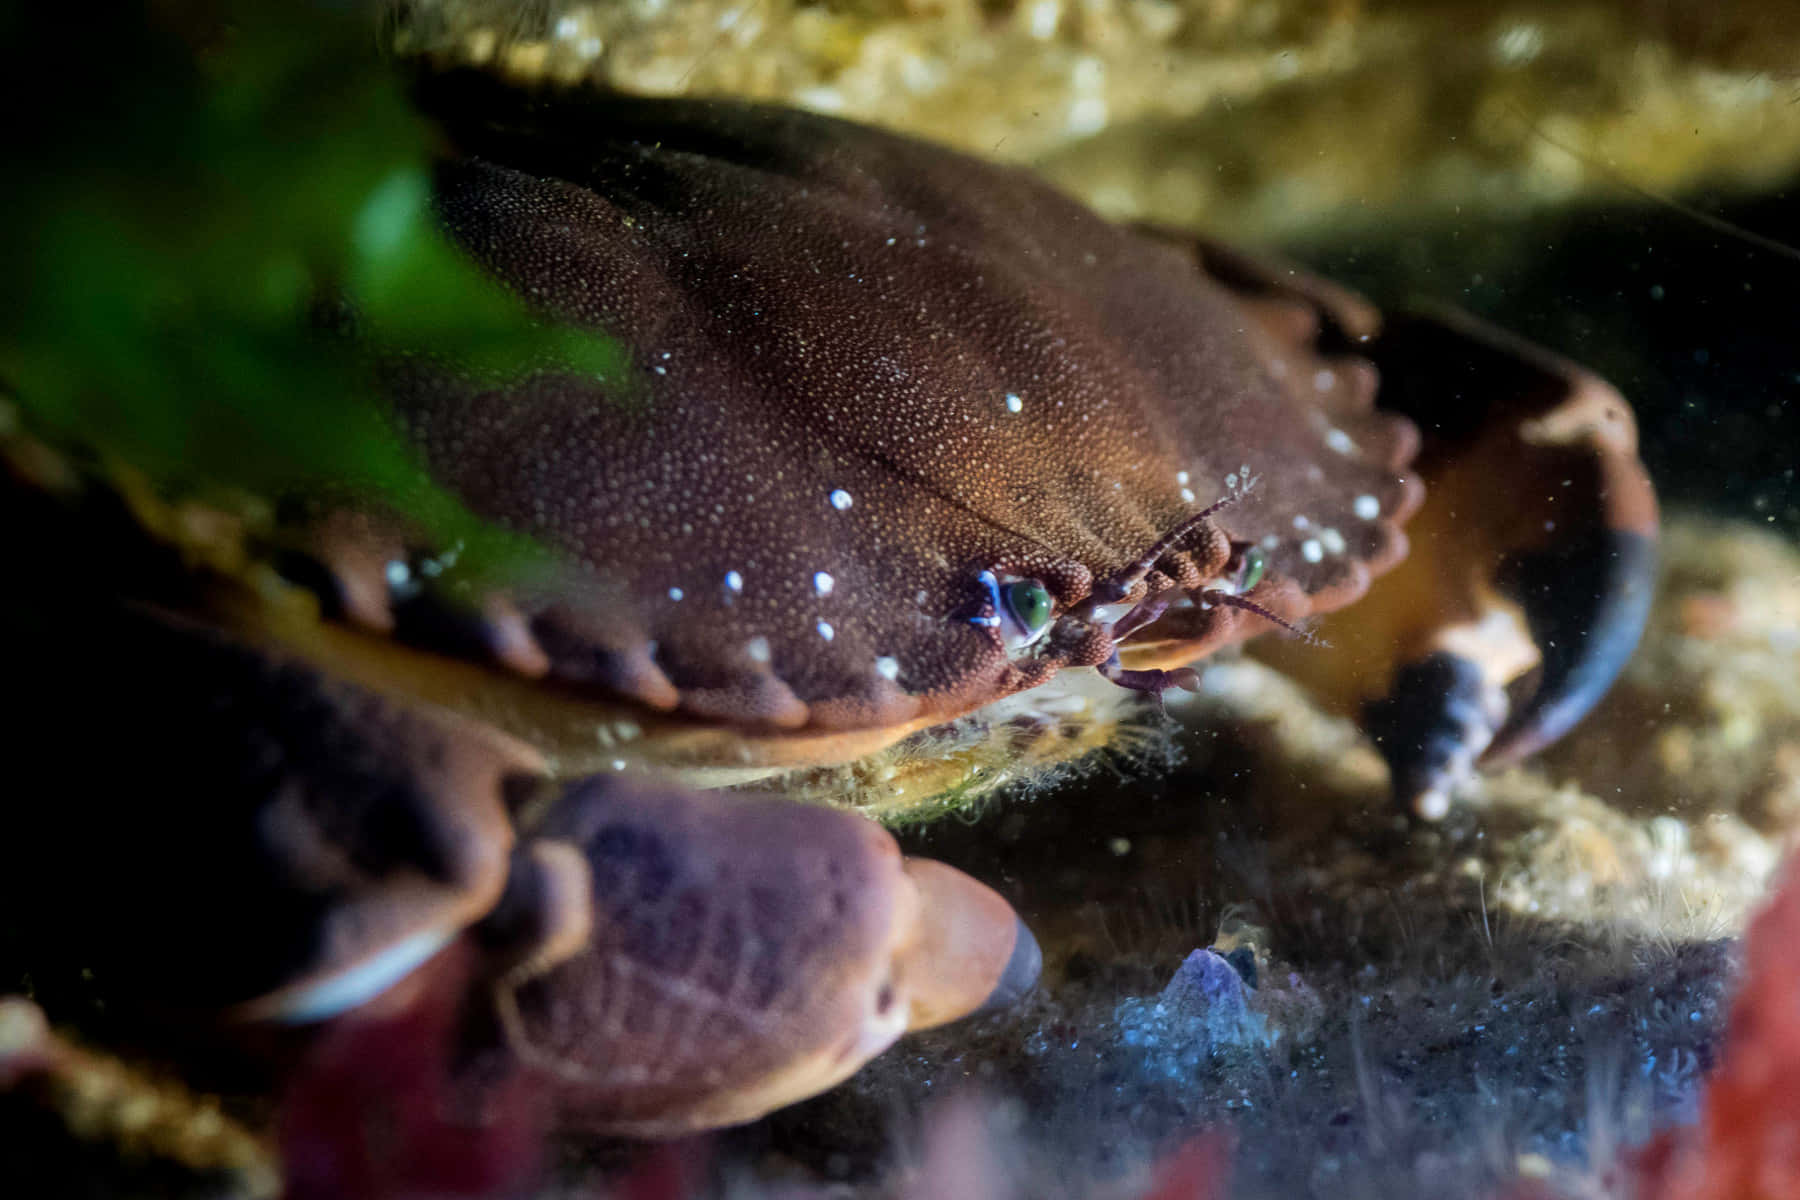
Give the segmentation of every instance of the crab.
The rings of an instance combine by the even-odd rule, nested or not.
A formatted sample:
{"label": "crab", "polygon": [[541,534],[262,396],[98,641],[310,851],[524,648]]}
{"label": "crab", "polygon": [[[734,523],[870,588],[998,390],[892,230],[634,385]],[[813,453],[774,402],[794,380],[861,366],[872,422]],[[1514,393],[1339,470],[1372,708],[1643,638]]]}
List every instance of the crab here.
{"label": "crab", "polygon": [[1038,946],[997,891],[942,864],[905,858],[879,822],[1102,745],[1171,687],[1197,687],[1197,662],[1252,637],[1378,740],[1404,810],[1441,817],[1464,777],[1554,740],[1601,696],[1641,632],[1655,564],[1656,509],[1625,400],[1592,374],[1454,314],[1393,318],[1305,272],[1180,232],[1113,225],[1025,173],[826,116],[738,103],[530,93],[451,73],[420,87],[448,139],[434,197],[448,235],[549,319],[617,339],[630,367],[608,378],[547,365],[524,381],[468,378],[433,360],[378,364],[395,419],[436,478],[483,516],[548,550],[553,569],[477,587],[403,516],[342,495],[281,504],[261,523],[88,467],[16,431],[4,443],[14,560],[47,564],[14,672],[41,801],[10,815],[9,910],[47,913],[35,952],[74,958],[146,1018],[288,1045],[450,987],[469,997],[465,1051],[534,1080],[563,1128],[653,1137],[746,1121],[840,1081],[904,1033],[1016,999],[1039,974]]}

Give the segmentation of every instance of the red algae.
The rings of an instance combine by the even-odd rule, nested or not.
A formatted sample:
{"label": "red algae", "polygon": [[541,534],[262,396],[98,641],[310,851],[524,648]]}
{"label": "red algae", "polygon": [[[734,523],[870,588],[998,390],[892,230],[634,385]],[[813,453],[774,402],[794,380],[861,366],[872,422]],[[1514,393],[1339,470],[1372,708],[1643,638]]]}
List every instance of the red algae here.
{"label": "red algae", "polygon": [[1207,1132],[1195,1136],[1180,1145],[1158,1164],[1151,1189],[1143,1195],[1142,1200],[1224,1200],[1230,1180],[1230,1162],[1232,1147],[1229,1137],[1221,1133]]}
{"label": "red algae", "polygon": [[351,1019],[326,1034],[286,1090],[278,1129],[289,1200],[395,1200],[509,1196],[525,1193],[538,1168],[545,1130],[544,1114],[519,1073],[472,1085],[451,1059],[457,1011],[454,1002],[419,1003],[392,1017]]}
{"label": "red algae", "polygon": [[1800,958],[1793,950],[1800,942],[1800,854],[1790,859],[1771,898],[1751,923],[1745,942],[1746,963],[1740,989],[1731,1009],[1722,1059],[1706,1088],[1697,1124],[1665,1132],[1640,1151],[1630,1166],[1637,1185],[1627,1193],[1639,1200],[1788,1200],[1800,1196]]}

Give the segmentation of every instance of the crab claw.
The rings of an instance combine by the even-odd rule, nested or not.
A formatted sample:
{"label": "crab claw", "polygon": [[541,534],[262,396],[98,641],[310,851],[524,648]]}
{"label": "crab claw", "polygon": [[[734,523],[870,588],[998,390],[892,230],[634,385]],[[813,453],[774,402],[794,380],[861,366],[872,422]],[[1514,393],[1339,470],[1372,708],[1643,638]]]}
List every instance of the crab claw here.
{"label": "crab claw", "polygon": [[1408,528],[1413,553],[1326,636],[1383,640],[1400,654],[1387,695],[1366,699],[1365,720],[1390,764],[1397,801],[1421,817],[1442,817],[1457,779],[1476,768],[1513,762],[1565,734],[1605,693],[1635,646],[1647,621],[1656,567],[1657,508],[1652,488],[1640,459],[1631,409],[1614,389],[1586,371],[1462,316],[1444,315],[1393,321],[1369,348],[1383,375],[1381,403],[1414,419],[1426,438],[1418,467],[1427,480],[1427,502]]}
{"label": "crab claw", "polygon": [[1021,993],[1036,976],[1037,948],[1005,901],[989,889],[941,864],[904,860],[890,834],[852,813],[749,796],[694,793],[671,786],[599,778],[571,787],[536,824],[531,840],[516,853],[508,893],[475,935],[500,965],[494,998],[506,1050],[546,1085],[565,1125],[616,1135],[662,1136],[739,1123],[834,1086],[908,1030],[948,1020]]}
{"label": "crab claw", "polygon": [[1566,733],[1605,693],[1635,646],[1647,620],[1656,566],[1657,508],[1629,406],[1611,386],[1575,365],[1459,313],[1386,319],[1353,294],[1282,264],[1203,242],[1200,255],[1210,273],[1230,286],[1280,343],[1373,361],[1380,381],[1374,401],[1382,411],[1410,418],[1422,438],[1413,466],[1426,483],[1423,505],[1405,526],[1411,552],[1376,579],[1363,598],[1315,626],[1332,652],[1266,640],[1253,652],[1300,677],[1327,706],[1361,717],[1389,762],[1396,801],[1421,817],[1443,816],[1458,777],[1523,757]]}
{"label": "crab claw", "polygon": [[963,873],[932,859],[906,859],[905,868],[921,899],[916,940],[902,953],[897,974],[910,993],[909,1031],[930,1028],[974,1014],[1002,1009],[1016,1003],[1035,987],[1042,967],[1041,949],[1029,930],[999,893]]}

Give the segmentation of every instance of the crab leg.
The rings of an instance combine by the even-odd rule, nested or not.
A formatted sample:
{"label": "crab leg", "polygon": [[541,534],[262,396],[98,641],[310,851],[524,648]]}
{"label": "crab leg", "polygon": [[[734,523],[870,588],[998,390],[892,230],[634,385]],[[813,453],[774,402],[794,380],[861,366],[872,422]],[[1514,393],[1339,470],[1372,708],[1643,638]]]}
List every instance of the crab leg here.
{"label": "crab leg", "polygon": [[[50,663],[25,665],[37,706],[28,732],[52,765],[79,761],[68,732],[102,721],[127,753],[86,762],[91,803],[37,805],[17,813],[1,879],[10,902],[52,912],[44,933],[144,1008],[224,1015],[240,1033],[267,1023],[311,1029],[409,1009],[435,987],[468,988],[472,1030],[488,1010],[500,1017],[502,1061],[545,1081],[565,1118],[586,1128],[654,1135],[740,1122],[834,1085],[905,1033],[1018,998],[1036,982],[1038,947],[1004,898],[940,863],[904,860],[893,838],[872,821],[842,810],[600,777],[556,795],[537,755],[519,743],[440,710],[408,707],[284,657],[169,618],[115,613]],[[141,778],[185,781],[180,803],[152,802],[132,785]],[[85,686],[104,664],[120,673],[110,690]],[[44,849],[80,848],[79,861]]]}

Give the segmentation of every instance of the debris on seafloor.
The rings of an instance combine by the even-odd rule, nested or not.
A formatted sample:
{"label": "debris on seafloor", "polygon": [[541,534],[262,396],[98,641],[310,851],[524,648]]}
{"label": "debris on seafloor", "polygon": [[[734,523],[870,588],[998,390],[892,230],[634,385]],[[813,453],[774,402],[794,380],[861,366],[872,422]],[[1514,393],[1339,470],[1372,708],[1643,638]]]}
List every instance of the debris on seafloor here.
{"label": "debris on seafloor", "polygon": [[1239,238],[1284,238],[1359,214],[1516,212],[1631,187],[1672,192],[1712,182],[1743,188],[1771,187],[1800,167],[1800,27],[1785,0],[1728,0],[1697,9],[1627,0],[1361,0],[1219,3],[1208,0],[666,0],[638,3],[557,0],[525,6],[503,0],[434,0],[395,6],[398,50],[487,67],[515,77],[598,82],[638,94],[722,95],[786,103],[891,126],[1005,161],[1032,163],[1109,215],[1234,231]]}
{"label": "debris on seafloor", "polygon": [[[1580,1196],[1619,1197],[1629,1200],[1779,1200],[1800,1195],[1800,1090],[1793,1081],[1800,1072],[1800,1017],[1793,1000],[1800,987],[1800,967],[1791,950],[1800,933],[1800,857],[1790,857],[1778,888],[1751,924],[1746,938],[1744,970],[1728,1018],[1721,1058],[1706,1084],[1698,1118],[1690,1124],[1665,1130],[1645,1145],[1621,1156],[1615,1166]],[[1555,1200],[1572,1194],[1531,1182],[1506,1191],[1502,1200]]]}
{"label": "debris on seafloor", "polygon": [[1198,1071],[1209,1057],[1236,1047],[1257,1047],[1276,1034],[1262,1015],[1251,1010],[1251,991],[1236,965],[1209,947],[1190,952],[1159,995],[1153,998],[1132,997],[1121,1002],[1115,1015],[1121,1042],[1144,1052],[1144,1068],[1178,1080]]}
{"label": "debris on seafloor", "polygon": [[1646,638],[1607,699],[1592,715],[1579,741],[1546,755],[1547,772],[1570,779],[1622,811],[1675,818],[1700,838],[1727,813],[1742,824],[1731,838],[1751,829],[1774,845],[1800,828],[1800,636],[1800,557],[1791,541],[1744,525],[1713,519],[1685,518],[1670,522],[1664,534],[1665,580]]}

